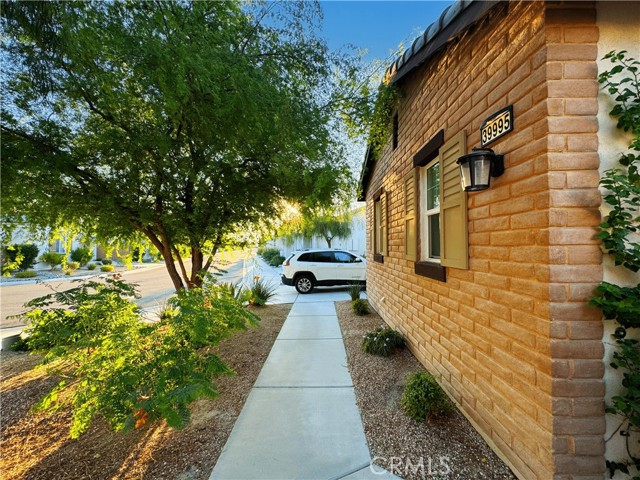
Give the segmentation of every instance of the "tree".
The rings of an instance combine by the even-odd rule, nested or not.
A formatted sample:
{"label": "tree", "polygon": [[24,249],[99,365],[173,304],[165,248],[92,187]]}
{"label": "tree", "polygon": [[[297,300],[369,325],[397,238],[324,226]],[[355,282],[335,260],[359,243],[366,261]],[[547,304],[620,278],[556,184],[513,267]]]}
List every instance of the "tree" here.
{"label": "tree", "polygon": [[324,238],[327,243],[328,248],[332,248],[332,241],[334,238],[345,239],[351,235],[351,216],[349,215],[333,216],[335,215],[319,215],[311,219],[305,229],[306,236],[320,236]]}
{"label": "tree", "polygon": [[[3,33],[5,101],[2,112],[2,197],[4,221],[27,219],[32,226],[80,225],[84,234],[100,241],[144,236],[160,251],[176,289],[201,285],[201,272],[209,269],[214,253],[239,231],[275,219],[280,201],[287,200],[311,206],[330,202],[334,192],[349,183],[348,169],[332,136],[331,122],[336,112],[345,113],[345,97],[325,90],[327,85],[334,85],[332,62],[325,46],[313,34],[313,23],[318,14],[316,3],[246,4],[232,1],[200,2],[4,2]],[[184,256],[191,255],[191,273],[187,273]]]}

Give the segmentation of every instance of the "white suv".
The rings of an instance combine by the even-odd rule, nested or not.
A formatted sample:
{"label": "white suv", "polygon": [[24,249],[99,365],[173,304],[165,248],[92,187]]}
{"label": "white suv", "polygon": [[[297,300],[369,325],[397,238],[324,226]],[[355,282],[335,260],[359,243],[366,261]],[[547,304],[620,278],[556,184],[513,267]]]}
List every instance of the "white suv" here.
{"label": "white suv", "polygon": [[349,285],[355,283],[365,283],[366,260],[359,256],[343,250],[318,249],[292,253],[283,264],[282,284],[290,286],[294,286],[299,293],[304,294],[311,292],[315,286]]}

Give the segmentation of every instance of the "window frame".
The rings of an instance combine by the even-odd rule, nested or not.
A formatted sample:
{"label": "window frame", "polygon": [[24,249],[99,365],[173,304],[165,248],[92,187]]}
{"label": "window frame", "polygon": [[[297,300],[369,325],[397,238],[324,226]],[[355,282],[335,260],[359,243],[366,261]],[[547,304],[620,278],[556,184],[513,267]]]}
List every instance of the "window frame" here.
{"label": "window frame", "polygon": [[[437,157],[420,169],[420,207],[419,220],[420,242],[420,261],[441,264],[441,258],[442,248],[440,236],[441,221],[440,217],[441,209],[441,201],[440,194],[441,184],[440,165],[439,158]],[[438,166],[438,179],[436,196],[437,200],[437,207],[429,209],[428,204],[429,199],[428,194],[429,176],[429,172],[434,166]],[[440,255],[436,256],[432,256],[431,248],[433,239],[431,237],[432,233],[430,225],[430,217],[438,214],[438,242],[440,249]]]}

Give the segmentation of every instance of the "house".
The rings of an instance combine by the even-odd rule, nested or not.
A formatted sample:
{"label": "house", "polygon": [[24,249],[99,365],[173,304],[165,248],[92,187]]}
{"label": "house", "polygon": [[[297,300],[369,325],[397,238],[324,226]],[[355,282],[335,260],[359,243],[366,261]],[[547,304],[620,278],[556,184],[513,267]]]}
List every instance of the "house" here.
{"label": "house", "polygon": [[[361,199],[367,204],[367,280],[369,301],[386,322],[404,334],[413,353],[436,377],[459,408],[520,479],[602,479],[605,475],[605,457],[616,456],[614,442],[605,442],[617,425],[604,412],[605,399],[614,383],[604,365],[612,327],[603,324],[601,311],[587,305],[599,281],[615,277],[636,285],[639,277],[622,273],[603,255],[596,235],[601,218],[601,195],[598,184],[602,172],[617,162],[609,153],[626,149],[628,139],[620,141],[606,98],[597,85],[597,72],[612,68],[600,60],[610,49],[625,50],[640,59],[640,5],[634,2],[599,2],[523,1],[483,2],[466,0],[453,4],[387,69],[388,79],[402,94],[393,116],[393,134],[377,157],[369,150],[363,166]],[[484,144],[503,156],[504,174],[492,179],[489,189],[473,192],[463,191],[458,159]]]}

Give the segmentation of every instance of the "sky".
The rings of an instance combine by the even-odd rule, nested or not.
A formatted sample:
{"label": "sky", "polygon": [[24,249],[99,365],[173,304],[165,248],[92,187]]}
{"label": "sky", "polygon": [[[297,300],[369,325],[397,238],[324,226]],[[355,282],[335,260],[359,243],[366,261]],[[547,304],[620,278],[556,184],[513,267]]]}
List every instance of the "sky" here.
{"label": "sky", "polygon": [[401,42],[405,48],[432,23],[438,18],[444,9],[453,2],[449,0],[435,1],[394,1],[386,0],[380,1],[360,0],[356,1],[326,0],[320,2],[324,13],[322,34],[332,51],[351,44],[360,49],[367,49],[368,53],[365,59],[371,61],[375,59],[382,60],[389,65],[394,58],[389,58],[389,54],[395,50]]}

